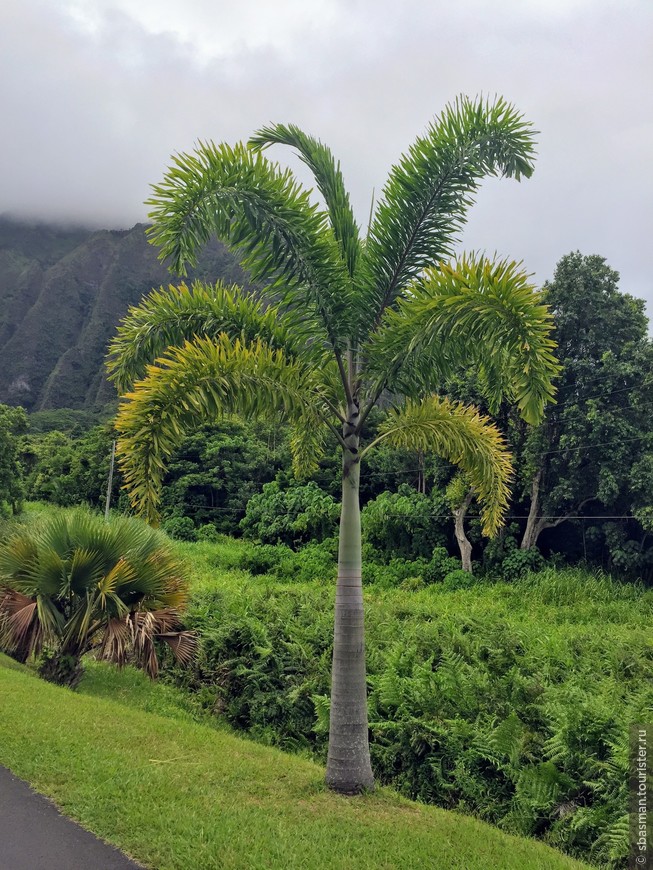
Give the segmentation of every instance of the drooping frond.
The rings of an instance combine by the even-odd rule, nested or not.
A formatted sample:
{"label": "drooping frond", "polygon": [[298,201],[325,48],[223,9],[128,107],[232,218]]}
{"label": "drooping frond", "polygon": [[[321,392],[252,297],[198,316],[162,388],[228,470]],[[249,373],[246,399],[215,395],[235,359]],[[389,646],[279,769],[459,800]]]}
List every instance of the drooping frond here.
{"label": "drooping frond", "polygon": [[200,143],[194,153],[176,155],[162,183],[153,187],[154,194],[148,202],[153,225],[149,231],[150,241],[160,247],[160,259],[170,258],[172,268],[183,275],[187,264],[195,265],[198,251],[213,234],[238,253],[255,280],[266,281],[285,304],[304,309],[309,314],[316,312],[331,344],[339,348],[346,333],[346,311],[350,281],[326,214],[320,211],[292,175],[241,144],[234,146]]}
{"label": "drooping frond", "polygon": [[[190,288],[184,283],[154,290],[136,306],[132,306],[118,328],[109,348],[107,369],[120,394],[129,389],[135,380],[144,376],[146,367],[171,346],[179,346],[197,336],[214,337],[221,333],[249,342],[259,338],[272,348],[281,348],[290,356],[307,352],[307,342],[311,337],[310,322],[284,316],[277,306],[263,307],[258,299],[236,285],[229,287],[220,282],[213,285],[195,281]],[[319,349],[319,344],[314,341],[310,347]]]}
{"label": "drooping frond", "polygon": [[466,475],[481,506],[483,533],[492,536],[498,529],[508,505],[510,479],[512,471],[511,458],[502,435],[495,425],[475,409],[438,396],[431,396],[419,401],[408,400],[402,407],[391,410],[379,429],[379,436],[367,449],[383,440],[397,448],[435,454],[457,465]]}
{"label": "drooping frond", "polygon": [[[116,420],[116,427],[121,436],[116,450],[133,507],[150,521],[155,521],[166,460],[191,427],[235,412],[247,417],[283,418],[317,430],[323,425],[322,413],[328,418],[329,410],[316,382],[315,371],[296,360],[288,360],[282,350],[273,350],[259,340],[248,345],[222,334],[215,339],[198,338],[180,348],[171,348],[148,369],[147,377],[136,383],[133,391],[125,396]],[[311,456],[303,454],[302,463],[308,466],[316,463],[318,456],[313,452]]]}
{"label": "drooping frond", "polygon": [[500,175],[519,179],[532,174],[534,153],[534,131],[519,112],[501,97],[492,103],[482,98],[472,100],[464,96],[447,106],[441,116],[432,123],[424,136],[418,138],[391,172],[371,226],[361,266],[362,277],[372,320],[377,319],[428,266],[453,255],[453,247],[466,220],[467,211],[483,177]]}
{"label": "drooping frond", "polygon": [[262,150],[273,144],[285,144],[295,149],[304,163],[310,168],[320,192],[324,198],[334,234],[339,244],[342,257],[346,265],[350,277],[354,277],[361,250],[358,226],[355,219],[339,164],[335,160],[331,151],[325,144],[306,134],[295,125],[276,125],[262,128],[250,138],[249,143],[255,150]]}
{"label": "drooping frond", "polygon": [[496,404],[504,395],[516,402],[523,418],[530,423],[537,423],[542,415],[544,406],[555,395],[552,380],[560,369],[553,352],[555,344],[551,337],[553,325],[550,312],[518,263],[506,261],[492,262],[484,258],[464,257],[461,261],[429,270],[422,280],[413,284],[409,297],[400,301],[396,310],[386,312],[382,326],[368,347],[368,371],[379,385],[414,396],[440,388],[445,378],[464,367],[475,367],[488,398]]}

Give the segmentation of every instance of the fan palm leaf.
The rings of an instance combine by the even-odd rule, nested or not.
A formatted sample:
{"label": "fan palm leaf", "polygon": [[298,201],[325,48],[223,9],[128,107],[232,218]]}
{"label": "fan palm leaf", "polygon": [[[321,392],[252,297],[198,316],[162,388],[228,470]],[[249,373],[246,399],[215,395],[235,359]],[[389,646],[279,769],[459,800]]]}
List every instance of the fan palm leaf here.
{"label": "fan palm leaf", "polygon": [[[19,527],[0,547],[0,645],[23,658],[40,652],[46,643],[56,649],[58,654],[78,659],[85,652],[99,644],[102,656],[124,664],[130,654],[135,635],[129,625],[129,619],[148,629],[147,656],[136,656],[153,676],[158,670],[155,642],[159,634],[165,633],[164,641],[174,649],[180,660],[187,661],[196,641],[183,630],[179,614],[187,599],[187,587],[181,566],[162,535],[140,520],[122,517],[108,524],[88,511],[77,510],[48,517],[37,524]],[[62,673],[61,669],[53,668],[52,673]],[[27,561],[21,564],[21,554]]]}

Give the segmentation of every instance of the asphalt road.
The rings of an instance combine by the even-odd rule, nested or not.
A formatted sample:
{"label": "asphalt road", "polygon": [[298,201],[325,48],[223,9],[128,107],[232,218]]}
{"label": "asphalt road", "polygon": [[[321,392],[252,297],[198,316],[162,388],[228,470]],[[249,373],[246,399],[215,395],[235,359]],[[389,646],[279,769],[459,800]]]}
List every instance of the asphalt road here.
{"label": "asphalt road", "polygon": [[139,866],[116,849],[110,846],[59,813],[55,806],[42,796],[32,791],[28,784],[17,778],[7,769],[0,767],[0,870],[142,870]]}

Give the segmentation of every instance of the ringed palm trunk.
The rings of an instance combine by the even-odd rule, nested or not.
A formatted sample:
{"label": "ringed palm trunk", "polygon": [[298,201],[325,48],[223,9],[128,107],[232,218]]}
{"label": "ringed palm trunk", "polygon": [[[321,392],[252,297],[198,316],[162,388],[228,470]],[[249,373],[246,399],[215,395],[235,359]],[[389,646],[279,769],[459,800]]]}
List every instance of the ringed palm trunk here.
{"label": "ringed palm trunk", "polygon": [[339,541],[338,574],[336,594],[329,742],[326,778],[327,785],[337,792],[351,794],[372,788],[374,784],[369,751],[362,584],[361,569],[362,564],[359,492],[360,464],[358,453],[358,437],[346,434],[348,427],[345,423],[345,439],[347,446],[343,456],[342,499]]}

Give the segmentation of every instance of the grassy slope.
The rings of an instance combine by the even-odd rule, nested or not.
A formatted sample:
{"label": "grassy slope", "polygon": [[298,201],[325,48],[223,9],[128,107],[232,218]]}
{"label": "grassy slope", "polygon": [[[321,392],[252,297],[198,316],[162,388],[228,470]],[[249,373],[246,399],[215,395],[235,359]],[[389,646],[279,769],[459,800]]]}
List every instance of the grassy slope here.
{"label": "grassy slope", "polygon": [[358,799],[345,799],[324,790],[322,769],[312,762],[243,740],[224,731],[194,722],[180,695],[170,688],[146,685],[141,675],[127,670],[122,676],[94,665],[80,695],[45,684],[0,655],[0,762],[57,802],[66,813],[144,863],[160,870],[225,867],[267,870],[274,868],[425,868],[455,870],[534,870],[585,867],[536,842],[509,836],[474,819],[409,802],[384,789]]}

